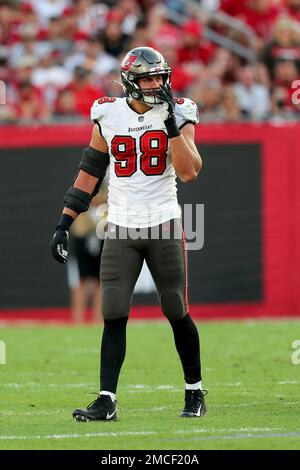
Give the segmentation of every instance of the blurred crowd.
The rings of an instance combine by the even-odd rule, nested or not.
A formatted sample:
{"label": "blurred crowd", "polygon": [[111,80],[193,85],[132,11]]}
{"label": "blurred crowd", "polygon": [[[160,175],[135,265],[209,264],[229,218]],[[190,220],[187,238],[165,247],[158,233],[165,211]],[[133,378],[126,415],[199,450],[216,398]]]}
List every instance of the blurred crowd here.
{"label": "blurred crowd", "polygon": [[[145,45],[158,49],[166,58],[173,70],[172,85],[176,97],[187,96],[198,104],[202,122],[271,121],[300,120],[300,65],[300,0],[194,0],[195,7],[185,0],[17,0],[0,0],[0,79],[5,85],[5,98],[0,105],[0,124],[19,123],[25,124],[63,122],[83,122],[88,120],[91,105],[94,100],[102,96],[124,96],[120,83],[119,64],[126,52],[133,47]],[[244,46],[250,47],[254,60],[247,59],[207,39],[206,32],[208,28]],[[243,31],[223,25],[213,14],[220,11],[243,21],[252,31],[254,40],[249,45]]]}

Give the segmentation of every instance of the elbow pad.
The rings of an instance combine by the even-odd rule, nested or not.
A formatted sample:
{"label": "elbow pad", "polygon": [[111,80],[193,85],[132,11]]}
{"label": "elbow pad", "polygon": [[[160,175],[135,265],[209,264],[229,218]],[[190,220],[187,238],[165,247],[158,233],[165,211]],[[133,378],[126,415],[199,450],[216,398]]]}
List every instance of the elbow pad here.
{"label": "elbow pad", "polygon": [[100,184],[105,176],[107,168],[109,164],[109,154],[107,153],[101,152],[89,146],[83,150],[83,154],[82,159],[79,166],[79,169],[84,171],[92,176],[99,178]]}

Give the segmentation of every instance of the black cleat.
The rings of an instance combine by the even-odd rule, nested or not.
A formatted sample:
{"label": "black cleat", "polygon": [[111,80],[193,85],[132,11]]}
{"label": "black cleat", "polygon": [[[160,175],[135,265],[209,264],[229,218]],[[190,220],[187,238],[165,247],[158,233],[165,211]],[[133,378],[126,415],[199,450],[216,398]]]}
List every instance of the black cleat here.
{"label": "black cleat", "polygon": [[180,416],[183,417],[202,417],[206,414],[207,409],[204,398],[208,394],[207,390],[203,390],[197,389],[199,390],[185,390],[185,406]]}
{"label": "black cleat", "polygon": [[104,421],[113,421],[117,420],[116,407],[116,400],[113,401],[110,396],[106,395],[99,395],[96,399],[88,405],[86,410],[80,409],[75,409],[73,412],[73,418],[77,421],[95,421],[99,420]]}

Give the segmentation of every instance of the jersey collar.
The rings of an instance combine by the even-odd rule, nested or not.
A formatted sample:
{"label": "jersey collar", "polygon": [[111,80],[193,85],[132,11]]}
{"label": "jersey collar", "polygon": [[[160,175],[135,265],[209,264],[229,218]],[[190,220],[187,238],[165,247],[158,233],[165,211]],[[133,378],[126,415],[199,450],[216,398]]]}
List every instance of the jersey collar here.
{"label": "jersey collar", "polygon": [[151,108],[143,113],[140,113],[133,109],[131,105],[128,96],[126,99],[126,104],[129,109],[134,113],[139,116],[142,116],[148,113],[154,109],[152,108]]}

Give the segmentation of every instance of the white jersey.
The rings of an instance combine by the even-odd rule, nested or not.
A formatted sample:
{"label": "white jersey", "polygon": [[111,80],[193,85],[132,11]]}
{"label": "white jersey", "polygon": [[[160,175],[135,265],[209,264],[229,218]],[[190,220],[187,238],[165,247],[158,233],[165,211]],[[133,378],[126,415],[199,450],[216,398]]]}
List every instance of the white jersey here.
{"label": "white jersey", "polygon": [[[101,133],[108,145],[110,158],[109,177],[108,210],[108,221],[120,226],[140,228],[154,226],[175,218],[181,218],[181,213],[177,198],[176,174],[172,163],[168,139],[164,121],[166,117],[166,105],[157,106],[142,114],[135,112],[130,106],[126,98],[101,98],[93,104],[91,111],[91,119],[100,125]],[[191,100],[181,98],[176,101],[175,110],[176,120],[179,128],[183,127],[185,123],[191,122],[195,124],[199,122],[197,106]]]}

